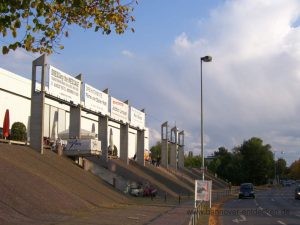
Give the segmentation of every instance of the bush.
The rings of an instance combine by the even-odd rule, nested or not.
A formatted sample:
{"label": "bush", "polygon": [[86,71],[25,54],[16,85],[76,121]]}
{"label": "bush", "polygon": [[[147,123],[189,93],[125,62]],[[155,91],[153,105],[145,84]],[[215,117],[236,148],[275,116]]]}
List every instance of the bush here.
{"label": "bush", "polygon": [[12,140],[21,141],[25,141],[27,140],[27,136],[26,127],[23,123],[19,122],[16,122],[12,125],[11,130],[11,138]]}

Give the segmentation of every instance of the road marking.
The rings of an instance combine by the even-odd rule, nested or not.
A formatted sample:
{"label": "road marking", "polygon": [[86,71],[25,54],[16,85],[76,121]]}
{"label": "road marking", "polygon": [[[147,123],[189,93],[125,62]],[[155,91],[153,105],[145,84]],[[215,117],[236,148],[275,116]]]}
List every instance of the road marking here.
{"label": "road marking", "polygon": [[267,216],[272,217],[272,215],[267,212],[264,212]]}
{"label": "road marking", "polygon": [[239,223],[239,219],[235,218],[237,219],[231,220],[235,223]]}
{"label": "road marking", "polygon": [[246,221],[246,217],[245,216],[241,214],[240,217],[241,217],[240,222]]}
{"label": "road marking", "polygon": [[261,206],[257,208],[262,211],[264,209],[261,207]]}
{"label": "road marking", "polygon": [[235,222],[233,223],[238,223],[247,221],[246,216],[245,216],[241,214],[240,217],[241,218],[237,218],[231,221]]}
{"label": "road marking", "polygon": [[285,225],[287,224],[279,220],[277,222],[280,224]]}
{"label": "road marking", "polygon": [[271,197],[271,201],[275,202],[276,201],[272,198]]}

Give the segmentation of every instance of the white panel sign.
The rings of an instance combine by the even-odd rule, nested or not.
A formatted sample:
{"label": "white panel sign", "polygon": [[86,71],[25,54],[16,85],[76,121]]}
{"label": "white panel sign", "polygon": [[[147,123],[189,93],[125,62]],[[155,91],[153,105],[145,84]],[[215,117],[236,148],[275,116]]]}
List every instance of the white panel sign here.
{"label": "white panel sign", "polygon": [[211,193],[211,181],[205,180],[206,181],[200,180],[195,180],[195,201],[210,201]]}
{"label": "white panel sign", "polygon": [[111,98],[111,117],[116,120],[121,121],[122,119],[123,123],[127,123],[128,121],[128,113],[129,109],[128,104],[125,103],[112,97]]}
{"label": "white panel sign", "polygon": [[91,110],[96,112],[100,112],[101,114],[106,115],[108,114],[108,94],[98,90],[87,84],[85,84],[85,90],[84,95],[85,103],[85,107]]}
{"label": "white panel sign", "polygon": [[131,107],[130,116],[130,122],[131,126],[137,127],[141,129],[144,129],[145,125],[145,113],[133,107]]}
{"label": "white panel sign", "polygon": [[50,94],[64,100],[69,101],[73,101],[74,104],[80,104],[80,97],[81,81],[57,69],[50,65],[49,70],[49,94]]}
{"label": "white panel sign", "polygon": [[87,154],[96,155],[100,155],[101,153],[101,143],[99,140],[93,139],[85,140],[87,139],[71,139],[67,141],[67,144],[64,150],[64,154],[67,155],[83,155]]}

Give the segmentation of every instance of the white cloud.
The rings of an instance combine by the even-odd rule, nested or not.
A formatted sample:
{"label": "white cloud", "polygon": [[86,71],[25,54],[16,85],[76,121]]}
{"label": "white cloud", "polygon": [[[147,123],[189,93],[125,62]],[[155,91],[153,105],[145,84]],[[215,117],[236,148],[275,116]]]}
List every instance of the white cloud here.
{"label": "white cloud", "polygon": [[133,57],[134,55],[131,51],[127,50],[123,50],[122,53],[122,55],[129,57]]}
{"label": "white cloud", "polygon": [[150,149],[152,145],[153,147],[159,140],[160,142],[161,136],[160,132],[157,132],[159,131],[151,128],[150,128],[149,130],[150,146],[149,145]]}
{"label": "white cloud", "polygon": [[8,54],[4,55],[0,54],[0,67],[1,67],[8,70],[18,74],[27,77],[25,78],[30,78],[31,76],[31,68],[32,62],[35,58],[35,55],[33,54],[28,53],[23,50],[18,49],[14,51],[10,51]]}
{"label": "white cloud", "polygon": [[[203,65],[204,75],[204,113],[205,130],[207,136],[207,148],[213,148],[217,149],[218,145],[224,145],[230,148],[246,139],[256,136],[266,139],[277,148],[289,147],[288,142],[298,143],[298,138],[293,138],[284,134],[270,138],[267,134],[277,129],[281,129],[283,123],[287,128],[295,123],[299,124],[297,115],[300,110],[300,101],[298,97],[298,91],[300,84],[300,60],[299,56],[300,50],[299,40],[300,36],[300,27],[292,27],[300,14],[300,2],[296,0],[277,0],[273,1],[259,0],[247,0],[235,1],[226,1],[224,5],[212,11],[210,18],[201,22],[200,28],[204,35],[194,40],[188,37],[187,31],[181,34],[175,39],[172,49],[175,53],[186,65],[186,70],[189,65],[188,61],[194,61],[195,57],[199,58],[210,52],[213,57],[213,62]],[[191,101],[188,88],[181,90],[183,95],[177,106],[186,106],[193,103],[184,102],[184,97],[187,101]],[[191,126],[195,135],[192,142],[196,142],[199,126]],[[199,61],[194,64],[194,73],[197,74]],[[187,124],[194,120],[200,120],[192,117],[188,119]],[[299,134],[300,127],[292,131]],[[195,94],[195,90],[190,91]]]}

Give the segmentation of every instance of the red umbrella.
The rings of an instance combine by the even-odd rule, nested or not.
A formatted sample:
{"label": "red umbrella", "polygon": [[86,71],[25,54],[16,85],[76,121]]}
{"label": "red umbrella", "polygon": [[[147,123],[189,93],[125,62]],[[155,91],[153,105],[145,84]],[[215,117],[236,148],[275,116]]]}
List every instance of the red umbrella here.
{"label": "red umbrella", "polygon": [[7,108],[5,115],[3,123],[3,135],[5,138],[6,139],[9,135],[10,120],[9,115],[9,111]]}

